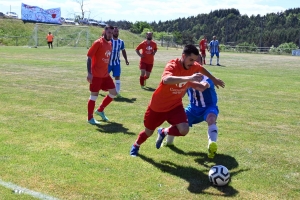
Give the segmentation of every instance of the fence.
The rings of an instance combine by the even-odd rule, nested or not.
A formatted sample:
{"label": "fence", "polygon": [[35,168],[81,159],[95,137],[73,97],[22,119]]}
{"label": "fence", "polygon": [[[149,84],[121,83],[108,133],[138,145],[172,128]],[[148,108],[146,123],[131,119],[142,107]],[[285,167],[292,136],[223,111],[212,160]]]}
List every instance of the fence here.
{"label": "fence", "polygon": [[[300,56],[300,49],[297,50],[285,48],[277,49],[279,48],[263,47],[241,46],[220,45],[221,52],[229,52],[252,53],[275,54],[287,54],[291,55]],[[0,37],[0,43],[9,46],[28,46],[29,42],[32,38],[32,36],[28,37],[22,36],[8,36],[4,37]],[[86,47],[86,39],[81,39],[77,41],[71,38],[65,38],[62,40],[54,39],[53,45],[57,47],[67,46],[74,47]],[[162,40],[160,41],[156,41],[159,46],[167,49],[172,48],[178,49],[182,49],[184,45],[174,43],[173,41],[166,41]],[[126,48],[131,49],[135,49],[140,42],[141,41],[126,41],[125,39]],[[38,46],[47,46],[47,42],[45,38],[38,38]],[[93,39],[89,39],[89,43],[88,46],[90,46],[97,38]],[[199,44],[194,44],[197,46]]]}

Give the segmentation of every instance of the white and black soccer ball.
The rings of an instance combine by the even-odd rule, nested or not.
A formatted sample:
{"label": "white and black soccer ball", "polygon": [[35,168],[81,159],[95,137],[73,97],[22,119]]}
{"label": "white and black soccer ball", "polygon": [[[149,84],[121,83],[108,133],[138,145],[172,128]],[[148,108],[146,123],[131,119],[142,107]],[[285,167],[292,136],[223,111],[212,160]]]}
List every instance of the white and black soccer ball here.
{"label": "white and black soccer ball", "polygon": [[228,170],[225,166],[221,165],[214,165],[209,171],[208,177],[210,182],[214,185],[217,186],[223,186],[227,184],[229,182],[230,178],[230,174]]}

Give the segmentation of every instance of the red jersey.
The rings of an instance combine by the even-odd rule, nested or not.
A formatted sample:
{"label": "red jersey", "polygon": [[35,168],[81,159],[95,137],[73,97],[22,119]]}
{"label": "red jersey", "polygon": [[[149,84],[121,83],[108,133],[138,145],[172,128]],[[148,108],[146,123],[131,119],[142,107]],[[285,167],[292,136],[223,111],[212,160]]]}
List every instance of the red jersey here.
{"label": "red jersey", "polygon": [[146,39],[145,41],[141,42],[136,48],[137,51],[142,50],[142,53],[141,53],[143,56],[140,61],[147,64],[153,64],[154,62],[154,57],[153,52],[156,51],[157,51],[157,44],[153,41],[151,40],[149,45]]}
{"label": "red jersey", "polygon": [[46,38],[48,42],[52,42],[54,37],[52,34],[48,34]]}
{"label": "red jersey", "polygon": [[93,44],[86,55],[92,59],[91,68],[91,70],[93,77],[99,77],[101,78],[109,76],[108,70],[108,66],[112,50],[112,46],[111,41],[108,41],[102,37],[101,37],[93,43]]}
{"label": "red jersey", "polygon": [[200,50],[206,50],[207,48],[207,40],[203,39],[202,39],[199,44]]}
{"label": "red jersey", "polygon": [[[187,88],[190,86],[190,82],[184,82],[177,84],[165,84],[161,81],[158,87],[154,92],[150,101],[149,105],[152,110],[156,112],[167,112],[180,105],[182,105],[182,98],[186,92]],[[189,70],[184,69],[183,65],[181,64],[180,59],[176,59],[168,62],[166,66],[162,75],[162,80],[164,77],[171,76],[190,76],[194,74],[202,71],[203,67],[199,64],[196,62],[193,63],[195,64],[188,69]]]}

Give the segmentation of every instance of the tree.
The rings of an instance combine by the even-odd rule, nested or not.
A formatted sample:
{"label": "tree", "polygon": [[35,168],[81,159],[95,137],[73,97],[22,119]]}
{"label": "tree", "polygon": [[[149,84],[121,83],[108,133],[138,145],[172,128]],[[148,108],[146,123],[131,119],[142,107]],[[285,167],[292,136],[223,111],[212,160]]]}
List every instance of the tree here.
{"label": "tree", "polygon": [[84,19],[85,13],[86,11],[84,9],[85,4],[84,6],[84,0],[72,0],[75,2],[79,4],[80,5],[81,15],[81,19]]}

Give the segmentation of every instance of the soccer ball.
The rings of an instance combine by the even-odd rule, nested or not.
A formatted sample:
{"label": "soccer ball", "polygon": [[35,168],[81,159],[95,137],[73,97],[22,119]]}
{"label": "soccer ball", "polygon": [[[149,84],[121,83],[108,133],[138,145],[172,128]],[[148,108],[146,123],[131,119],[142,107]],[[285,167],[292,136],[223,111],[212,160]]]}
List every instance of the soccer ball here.
{"label": "soccer ball", "polygon": [[222,186],[226,185],[229,181],[230,177],[230,174],[228,170],[225,166],[221,165],[214,165],[209,171],[208,177],[210,182],[214,185],[217,186]]}

